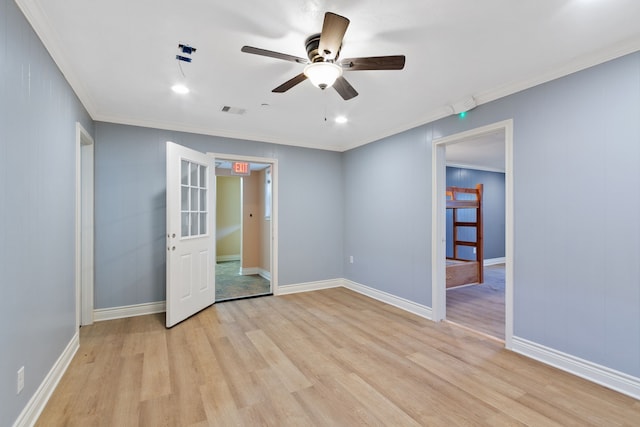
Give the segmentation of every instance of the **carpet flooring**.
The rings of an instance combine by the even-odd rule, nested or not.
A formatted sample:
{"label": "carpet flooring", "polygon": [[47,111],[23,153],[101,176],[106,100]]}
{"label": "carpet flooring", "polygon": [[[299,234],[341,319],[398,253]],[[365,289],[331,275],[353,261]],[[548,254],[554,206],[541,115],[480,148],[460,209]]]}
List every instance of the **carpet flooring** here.
{"label": "carpet flooring", "polygon": [[268,294],[272,293],[270,281],[258,275],[240,275],[240,261],[228,261],[224,262],[220,262],[216,264],[216,302],[221,301],[260,295]]}
{"label": "carpet flooring", "polygon": [[446,316],[447,320],[494,337],[504,341],[505,319],[505,268],[504,264],[484,267],[484,283],[476,285],[447,289],[447,297]]}

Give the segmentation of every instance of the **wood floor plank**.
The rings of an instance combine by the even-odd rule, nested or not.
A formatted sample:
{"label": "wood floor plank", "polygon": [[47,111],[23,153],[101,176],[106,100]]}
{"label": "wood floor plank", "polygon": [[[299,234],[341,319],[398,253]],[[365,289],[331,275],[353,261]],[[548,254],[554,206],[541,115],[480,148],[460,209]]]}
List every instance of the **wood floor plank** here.
{"label": "wood floor plank", "polygon": [[[463,425],[470,423],[478,424],[487,417],[495,413],[495,409],[461,391],[442,377],[421,369],[406,357],[399,358],[383,349],[350,348],[341,350],[335,355],[338,363],[347,367],[361,377],[366,378],[369,383],[416,420],[426,423],[435,416],[445,424]],[[402,378],[402,385],[398,386],[398,378]],[[385,370],[380,370],[380,366],[384,366]],[[406,374],[411,371],[411,375]]]}
{"label": "wood floor plank", "polygon": [[270,367],[280,379],[289,392],[294,392],[298,390],[303,389],[312,385],[311,383],[273,342],[264,332],[260,330],[246,332],[246,334],[257,349],[267,362]]}
{"label": "wood floor plank", "polygon": [[123,344],[122,349],[120,353],[121,357],[130,357],[141,354],[144,354],[145,346],[145,332],[132,332],[134,333],[126,334],[123,338]]}
{"label": "wood floor plank", "polygon": [[115,397],[114,408],[111,419],[111,424],[119,426],[136,426],[140,415],[141,391],[141,384],[143,365],[143,354],[137,354],[131,357],[121,358],[117,392]]}
{"label": "wood floor plank", "polygon": [[233,397],[237,408],[241,409],[264,400],[265,391],[260,389],[251,374],[257,367],[244,364],[241,358],[239,358],[237,351],[231,343],[229,337],[225,337],[211,342],[215,354],[220,366],[221,373],[228,386]]}
{"label": "wood floor plank", "polygon": [[435,323],[340,287],[307,293],[230,302],[214,305],[169,330],[164,327],[164,316],[160,314],[102,322],[80,329],[80,348],[36,424],[40,426],[324,426],[382,425],[467,426],[489,425],[640,426],[640,401],[503,349],[501,342],[446,322]]}
{"label": "wood floor plank", "polygon": [[336,378],[332,377],[321,377],[314,385],[313,387],[302,390],[295,393],[297,399],[315,425],[320,426],[377,426],[384,425],[373,414],[366,410],[350,392],[340,385]]}
{"label": "wood floor plank", "polygon": [[[515,419],[527,425],[536,425],[561,426],[561,424],[557,423],[541,414],[536,412],[528,407],[519,403],[517,399],[522,396],[523,392],[516,392],[514,396],[509,388],[506,388],[506,394],[504,388],[489,387],[478,380],[478,376],[469,377],[469,372],[460,372],[455,368],[448,370],[447,381],[455,385],[462,390],[487,403],[510,417]],[[408,357],[411,360],[436,374],[442,371],[443,366],[446,370],[447,364],[421,353],[417,353]]]}
{"label": "wood floor plank", "polygon": [[360,402],[364,409],[377,418],[381,423],[390,425],[410,427],[412,426],[419,427],[419,423],[398,407],[382,394],[356,374],[352,373],[348,375],[335,378],[344,388]]}
{"label": "wood floor plank", "polygon": [[174,418],[187,425],[207,420],[200,393],[199,386],[205,382],[207,378],[202,365],[197,357],[197,351],[194,351],[195,344],[193,340],[195,336],[193,329],[185,323],[171,329],[167,335],[168,357],[169,361],[172,404],[174,408]]}
{"label": "wood floor plank", "polygon": [[180,420],[176,418],[177,408],[175,401],[168,395],[158,397],[145,400],[140,403],[139,426],[150,426],[167,427],[179,425],[187,425],[180,422]]}
{"label": "wood floor plank", "polygon": [[203,407],[206,414],[208,424],[214,426],[220,426],[241,425],[241,417],[232,394],[228,387],[227,382],[223,380],[210,382],[199,387]]}
{"label": "wood floor plank", "polygon": [[313,423],[302,406],[298,402],[293,395],[282,382],[282,377],[279,372],[269,369],[264,369],[253,372],[253,374],[262,388],[271,390],[271,393],[267,396],[265,400],[254,406],[263,421],[261,425],[278,426],[288,425],[293,426],[312,426]]}
{"label": "wood floor plank", "polygon": [[171,389],[168,352],[167,345],[167,335],[161,331],[155,331],[144,334],[144,356],[142,376],[142,381],[141,400],[147,400],[163,396],[170,395]]}

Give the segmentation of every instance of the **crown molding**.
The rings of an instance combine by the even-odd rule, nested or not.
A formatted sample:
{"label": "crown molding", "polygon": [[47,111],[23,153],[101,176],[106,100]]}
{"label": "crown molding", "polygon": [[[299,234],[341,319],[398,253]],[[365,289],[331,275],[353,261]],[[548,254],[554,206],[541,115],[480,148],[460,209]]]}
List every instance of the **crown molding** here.
{"label": "crown molding", "polygon": [[117,124],[135,126],[160,130],[188,133],[251,141],[306,148],[328,151],[343,151],[343,147],[339,146],[323,145],[308,143],[301,143],[283,138],[275,138],[272,136],[254,133],[240,132],[223,129],[213,129],[179,123],[173,123],[165,121],[131,119],[124,117],[99,114],[92,118],[96,121]]}
{"label": "crown molding", "polygon": [[82,82],[73,71],[61,48],[61,43],[59,37],[54,29],[50,24],[47,16],[38,5],[38,2],[25,0],[15,0],[15,2],[45,47],[51,57],[91,117],[95,121],[96,111],[95,104],[86,88]]}
{"label": "crown molding", "polygon": [[613,46],[576,58],[563,66],[527,80],[511,83],[483,92],[473,95],[479,105],[487,103],[522,91],[569,75],[604,63],[638,51],[640,51],[640,37],[634,37],[623,41]]}

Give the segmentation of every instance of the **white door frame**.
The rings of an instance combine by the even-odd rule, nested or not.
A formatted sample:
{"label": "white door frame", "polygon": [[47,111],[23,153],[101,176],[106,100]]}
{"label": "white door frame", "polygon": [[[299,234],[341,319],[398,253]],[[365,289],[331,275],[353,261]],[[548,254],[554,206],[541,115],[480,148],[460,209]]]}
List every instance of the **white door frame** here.
{"label": "white door frame", "polygon": [[459,142],[504,129],[505,139],[505,284],[505,347],[511,350],[513,337],[513,266],[514,244],[514,209],[513,186],[513,120],[510,119],[460,133],[440,138],[434,139],[432,143],[432,271],[432,317],[434,321],[440,321],[446,319],[446,200],[445,196],[446,182],[446,145]]}
{"label": "white door frame", "polygon": [[93,323],[94,300],[94,140],[79,122],[76,122],[76,180],[75,227],[75,277],[76,299],[76,329],[83,325],[89,325]]}
{"label": "white door frame", "polygon": [[278,295],[278,274],[277,272],[278,260],[278,193],[277,189],[278,183],[278,159],[253,156],[247,156],[231,154],[214,153],[208,152],[207,154],[217,159],[243,162],[267,164],[271,166],[272,183],[271,218],[271,234],[270,255],[271,263],[270,267],[271,279],[271,290],[274,295]]}

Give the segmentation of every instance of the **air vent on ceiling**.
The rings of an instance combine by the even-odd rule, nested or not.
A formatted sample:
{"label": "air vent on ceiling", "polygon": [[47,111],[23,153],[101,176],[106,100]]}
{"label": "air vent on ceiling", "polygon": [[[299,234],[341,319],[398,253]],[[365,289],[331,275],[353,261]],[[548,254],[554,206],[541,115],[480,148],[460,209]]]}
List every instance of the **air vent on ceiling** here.
{"label": "air vent on ceiling", "polygon": [[232,114],[242,115],[243,114],[246,112],[246,109],[228,106],[223,106],[221,111],[224,112]]}

